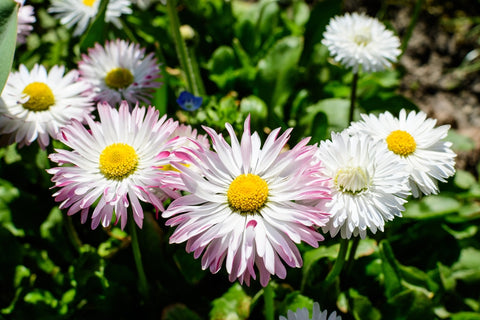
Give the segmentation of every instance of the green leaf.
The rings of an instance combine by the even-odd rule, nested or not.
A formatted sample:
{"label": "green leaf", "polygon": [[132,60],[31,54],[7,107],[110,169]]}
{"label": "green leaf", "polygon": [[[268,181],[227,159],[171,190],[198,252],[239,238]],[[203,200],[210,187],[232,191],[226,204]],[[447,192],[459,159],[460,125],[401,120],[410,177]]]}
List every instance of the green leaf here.
{"label": "green leaf", "polygon": [[401,283],[402,280],[400,270],[389,243],[385,240],[382,240],[379,245],[381,260],[382,258],[382,265],[384,276],[385,290],[385,294],[388,299],[392,298],[396,295],[403,291],[403,287]]}
{"label": "green leaf", "polygon": [[375,308],[367,297],[360,294],[354,289],[350,289],[349,292],[351,300],[352,308],[351,306],[353,315],[356,320],[362,320],[366,319],[373,320],[377,320],[381,319],[381,314],[378,309]]}
{"label": "green leaf", "polygon": [[462,206],[460,202],[453,198],[449,196],[441,195],[429,195],[431,196],[426,196],[419,201],[412,201],[408,202],[405,206],[406,209],[403,215],[407,218],[418,219],[429,219],[436,218],[451,214],[457,212]]}
{"label": "green leaf", "polygon": [[19,5],[13,0],[0,0],[0,93],[2,92],[8,77],[11,70],[13,60],[16,47],[17,31],[18,9]]}
{"label": "green leaf", "polygon": [[165,308],[164,313],[163,311],[161,320],[202,320],[202,318],[200,317],[194,312],[186,307],[185,305],[181,304],[175,304],[169,306]]}
{"label": "green leaf", "polygon": [[474,149],[475,147],[475,142],[470,138],[461,134],[454,130],[449,130],[447,136],[446,140],[452,142],[453,146],[452,147],[453,150],[457,152],[460,151],[470,151]]}
{"label": "green leaf", "polygon": [[264,124],[268,113],[268,108],[264,101],[253,95],[243,98],[240,102],[240,109],[241,113],[245,115],[250,114],[251,116],[251,126],[255,129],[260,130],[264,127],[262,125]]}
{"label": "green leaf", "polygon": [[274,114],[283,120],[283,106],[293,91],[295,86],[295,82],[298,71],[298,62],[303,46],[303,39],[300,37],[289,36],[281,39],[268,51],[264,58],[259,61],[257,66],[258,70],[256,82],[258,89],[258,96],[265,101]]}
{"label": "green leaf", "polygon": [[476,312],[458,312],[460,313],[451,314],[451,320],[480,320],[480,313]]}
{"label": "green leaf", "polygon": [[213,308],[210,312],[210,320],[221,320],[225,319],[238,320],[243,320],[248,318],[250,314],[251,297],[246,294],[242,288],[242,286],[237,283],[231,286],[227,292],[219,298],[215,299],[212,303]]}
{"label": "green leaf", "polygon": [[348,99],[343,99],[331,98],[322,100],[317,103],[306,108],[306,116],[300,119],[300,124],[308,126],[306,132],[310,132],[314,130],[311,124],[314,124],[313,120],[317,113],[322,112],[327,116],[328,123],[328,127],[327,132],[333,131],[338,132],[348,127],[348,120],[350,103]]}
{"label": "green leaf", "polygon": [[458,261],[451,267],[452,272],[452,276],[456,279],[461,280],[467,282],[476,282],[480,281],[480,250],[472,247],[468,247],[461,250],[460,256]]}
{"label": "green leaf", "polygon": [[458,169],[460,170],[457,170],[453,181],[455,185],[456,186],[462,189],[466,190],[471,188],[477,182],[475,176],[469,172],[462,170]]}
{"label": "green leaf", "polygon": [[295,312],[300,308],[307,308],[312,315],[313,303],[314,305],[314,300],[308,297],[301,294],[300,291],[294,291],[296,292],[289,293],[285,298],[278,308],[278,314],[282,315],[286,317],[288,310]]}

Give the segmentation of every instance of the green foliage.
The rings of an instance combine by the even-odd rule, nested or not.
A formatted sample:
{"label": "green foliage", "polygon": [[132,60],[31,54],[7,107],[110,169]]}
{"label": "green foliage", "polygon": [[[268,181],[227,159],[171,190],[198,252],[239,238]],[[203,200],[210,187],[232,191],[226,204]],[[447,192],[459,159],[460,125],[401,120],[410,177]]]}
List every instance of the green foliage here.
{"label": "green foliage", "polygon": [[1,0],[0,3],[0,93],[1,93],[9,74],[14,56],[16,40],[17,28],[17,20],[18,4],[11,0]]}

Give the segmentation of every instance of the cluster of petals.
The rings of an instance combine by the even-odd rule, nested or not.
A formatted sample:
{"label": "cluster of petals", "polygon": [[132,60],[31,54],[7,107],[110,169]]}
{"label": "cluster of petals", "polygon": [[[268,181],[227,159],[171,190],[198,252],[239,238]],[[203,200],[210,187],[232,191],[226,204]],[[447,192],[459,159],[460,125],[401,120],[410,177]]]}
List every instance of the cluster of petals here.
{"label": "cluster of petals", "polygon": [[[69,208],[67,214],[72,215],[81,210],[81,223],[86,222],[90,208],[96,203],[91,218],[91,226],[94,230],[100,223],[105,227],[109,227],[114,213],[116,218],[115,224],[120,221],[121,229],[125,227],[130,205],[134,220],[138,226],[142,227],[144,213],[140,201],[151,204],[157,209],[163,210],[163,204],[151,190],[162,184],[162,171],[158,168],[169,163],[171,154],[170,150],[177,139],[170,138],[178,123],[165,115],[159,119],[159,111],[152,107],[145,108],[137,106],[130,112],[128,103],[123,101],[118,110],[105,103],[98,104],[100,123],[87,119],[89,130],[79,122],[74,122],[69,126],[63,129],[59,140],[72,149],[72,151],[61,149],[49,156],[52,161],[61,165],[47,170],[53,175],[52,180],[59,189],[54,195],[56,202],[61,202],[60,209]],[[117,145],[124,146],[135,153],[139,161],[125,177],[111,178],[101,171],[101,156],[108,147]]]}
{"label": "cluster of petals", "polygon": [[313,303],[312,318],[309,317],[309,312],[307,308],[298,308],[295,313],[291,310],[288,310],[287,317],[280,316],[279,320],[341,320],[341,316],[337,316],[336,311],[332,312],[329,316],[327,310],[321,311],[318,302]]}
{"label": "cluster of petals", "polygon": [[[97,15],[101,0],[52,0],[48,12],[54,14],[56,18],[60,19],[60,23],[68,28],[74,28],[73,36],[80,36],[86,31],[92,21]],[[121,28],[121,22],[119,18],[122,14],[131,14],[132,12],[130,0],[110,0],[108,3],[105,14],[105,21],[114,24],[117,28]]]}
{"label": "cluster of petals", "polygon": [[331,216],[326,226],[321,229],[333,237],[339,232],[341,237],[349,239],[353,236],[359,236],[364,239],[369,229],[374,234],[378,230],[383,231],[385,222],[391,220],[396,216],[401,216],[406,198],[410,193],[408,185],[408,172],[405,164],[401,163],[393,153],[389,151],[384,143],[374,140],[366,134],[359,134],[349,135],[346,130],[340,133],[332,133],[331,140],[322,141],[317,152],[317,158],[321,159],[327,175],[333,180],[332,199],[326,206]]}
{"label": "cluster of petals", "polygon": [[[145,54],[145,48],[141,48],[139,44],[132,43],[117,38],[115,41],[107,41],[104,46],[96,43],[94,47],[88,49],[88,54],[83,54],[78,66],[81,76],[81,80],[89,84],[94,95],[94,100],[98,102],[106,102],[114,106],[124,100],[132,104],[139,102],[149,104],[152,93],[156,88],[160,87],[162,83],[157,80],[161,77],[159,65],[153,53]],[[106,80],[109,74],[115,76],[115,72],[121,72],[118,76],[123,83],[116,87],[109,86]]]}
{"label": "cluster of petals", "polygon": [[347,13],[342,16],[336,16],[331,19],[324,32],[322,42],[328,49],[335,61],[348,68],[352,68],[355,73],[361,69],[365,73],[381,71],[391,66],[397,59],[401,52],[399,39],[378,20],[374,18],[369,17],[362,13],[355,13]]}
{"label": "cluster of petals", "polygon": [[444,182],[455,173],[455,154],[451,149],[452,143],[445,140],[450,126],[446,125],[435,127],[437,120],[429,118],[423,111],[412,111],[407,114],[406,110],[402,108],[398,117],[394,117],[389,111],[385,112],[377,116],[373,114],[368,115],[362,114],[362,120],[352,123],[349,129],[350,134],[364,133],[376,140],[383,141],[390,149],[393,147],[387,144],[387,139],[393,132],[402,132],[408,135],[414,145],[414,151],[409,154],[395,154],[398,160],[407,165],[406,169],[410,176],[409,183],[413,197],[419,197],[422,195],[436,194],[439,192],[438,181]]}
{"label": "cluster of petals", "polygon": [[[273,130],[268,136],[262,148],[258,132],[250,133],[250,116],[244,122],[244,130],[240,143],[231,125],[227,123],[226,128],[230,135],[231,145],[226,142],[222,135],[207,127],[203,127],[212,140],[213,151],[199,144],[194,148],[176,152],[176,156],[192,164],[195,169],[179,164],[172,163],[181,173],[184,191],[188,193],[172,202],[162,216],[169,219],[165,223],[176,228],[170,239],[170,243],[181,243],[186,241],[186,251],[194,253],[194,257],[198,258],[203,254],[201,264],[203,269],[209,268],[212,273],[218,273],[224,261],[231,282],[237,279],[242,283],[250,284],[250,278],[256,279],[255,266],[260,274],[260,283],[265,287],[273,274],[283,279],[287,274],[283,261],[290,267],[301,267],[302,259],[296,244],[303,241],[316,248],[323,238],[316,228],[324,225],[329,218],[319,203],[329,200],[329,181],[321,172],[320,167],[311,167],[310,164],[315,154],[316,147],[307,145],[308,139],[303,140],[290,150],[283,150],[289,138],[291,128],[278,137],[281,128]],[[246,175],[253,175],[268,186],[268,196],[264,204],[252,212],[242,212],[236,209],[229,203],[228,191],[234,179]],[[302,204],[302,200],[311,204]]]}
{"label": "cluster of petals", "polygon": [[[83,122],[87,120],[94,108],[90,97],[87,93],[89,87],[84,83],[78,81],[79,77],[78,71],[72,70],[65,74],[65,66],[53,66],[48,72],[43,65],[35,65],[30,72],[24,65],[19,65],[19,72],[11,72],[1,96],[0,103],[0,134],[5,135],[9,144],[18,142],[18,146],[29,145],[36,139],[43,150],[50,142],[50,138],[56,139],[61,128],[69,124],[73,119]],[[34,107],[27,108],[29,102],[34,106],[38,100],[42,106],[37,111]],[[31,96],[24,92],[28,86],[35,88]],[[48,90],[49,99],[51,103],[45,104],[45,94]]]}
{"label": "cluster of petals", "polygon": [[33,29],[32,25],[36,20],[34,13],[34,7],[30,5],[24,5],[25,0],[16,0],[16,2],[20,4],[18,11],[17,39],[17,44],[22,44],[26,42],[26,37],[30,34]]}

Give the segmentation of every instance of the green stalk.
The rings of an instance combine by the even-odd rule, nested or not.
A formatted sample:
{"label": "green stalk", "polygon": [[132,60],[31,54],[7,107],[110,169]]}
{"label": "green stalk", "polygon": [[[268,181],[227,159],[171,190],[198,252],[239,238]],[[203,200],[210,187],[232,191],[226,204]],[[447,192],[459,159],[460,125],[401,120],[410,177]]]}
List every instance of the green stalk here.
{"label": "green stalk", "polygon": [[351,269],[353,265],[353,260],[354,262],[356,252],[360,241],[360,237],[358,236],[354,238],[351,246],[350,249],[349,255],[345,269],[346,269],[346,273],[347,275],[350,274]]}
{"label": "green stalk", "polygon": [[181,35],[180,30],[180,23],[175,4],[177,2],[174,0],[167,0],[167,11],[170,21],[171,29],[175,44],[176,51],[179,59],[180,65],[183,71],[185,77],[187,89],[188,91],[197,96],[201,95],[201,89],[203,86],[198,70],[198,65],[194,62],[190,56],[186,45],[184,40]]}
{"label": "green stalk", "polygon": [[131,242],[133,253],[135,263],[137,270],[139,281],[139,290],[144,299],[148,301],[149,293],[148,295],[149,290],[147,281],[142,262],[140,248],[138,241],[138,238],[136,229],[136,225],[132,220],[128,223],[130,231]]}
{"label": "green stalk", "polygon": [[330,272],[327,276],[324,281],[324,287],[327,288],[332,284],[339,275],[342,270],[345,260],[348,247],[349,241],[348,239],[341,239],[340,245],[340,249],[336,260],[333,267]]}
{"label": "green stalk", "polygon": [[413,14],[406,32],[402,42],[401,45],[401,50],[400,57],[404,53],[408,45],[408,43],[410,39],[414,29],[418,21],[420,13],[421,10],[424,2],[424,0],[417,0],[415,6]]}
{"label": "green stalk", "polygon": [[275,315],[274,306],[274,290],[272,285],[270,281],[264,289],[264,305],[265,319],[268,320],[274,320],[274,313]]}
{"label": "green stalk", "polygon": [[352,83],[350,99],[350,103],[349,118],[348,125],[350,125],[350,124],[353,120],[355,105],[356,96],[358,77],[358,71],[354,73]]}

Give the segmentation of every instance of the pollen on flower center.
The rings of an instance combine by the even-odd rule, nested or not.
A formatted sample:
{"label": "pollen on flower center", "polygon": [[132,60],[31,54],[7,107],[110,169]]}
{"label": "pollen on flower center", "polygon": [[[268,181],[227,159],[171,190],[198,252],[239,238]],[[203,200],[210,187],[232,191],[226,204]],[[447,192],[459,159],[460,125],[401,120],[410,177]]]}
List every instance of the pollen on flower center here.
{"label": "pollen on flower center", "polygon": [[356,44],[360,46],[364,46],[368,45],[371,41],[371,34],[370,36],[371,31],[367,28],[362,28],[364,29],[358,30],[353,39]]}
{"label": "pollen on flower center", "polygon": [[108,87],[115,89],[121,89],[126,88],[131,84],[133,83],[134,77],[131,72],[130,70],[123,68],[116,68],[111,70],[107,73],[107,74],[105,78],[105,82]]}
{"label": "pollen on flower center", "polygon": [[52,91],[48,85],[42,82],[32,82],[24,88],[22,93],[28,97],[28,101],[22,104],[24,108],[33,111],[42,111],[47,110],[55,103],[55,99],[54,95]]}
{"label": "pollen on flower center", "polygon": [[99,159],[100,169],[101,173],[108,179],[121,180],[127,177],[134,172],[137,166],[138,162],[138,157],[133,147],[127,144],[121,143],[115,143],[106,147],[102,152]]}
{"label": "pollen on flower center", "polygon": [[93,6],[96,0],[84,0],[82,1],[84,5],[91,7]]}
{"label": "pollen on flower center", "polygon": [[363,191],[367,190],[370,183],[369,177],[365,170],[359,167],[348,167],[344,168],[339,168],[335,176],[334,182],[337,187],[339,191],[353,194],[357,194]]}
{"label": "pollen on flower center", "polygon": [[257,175],[251,174],[242,174],[235,178],[231,183],[227,192],[228,203],[234,210],[244,214],[254,213],[264,205],[268,197],[268,186],[265,180],[264,180]]}
{"label": "pollen on flower center", "polygon": [[386,139],[387,144],[389,149],[396,154],[403,156],[407,156],[413,153],[416,149],[416,144],[415,140],[412,135],[405,131],[401,130],[397,130],[390,133]]}

